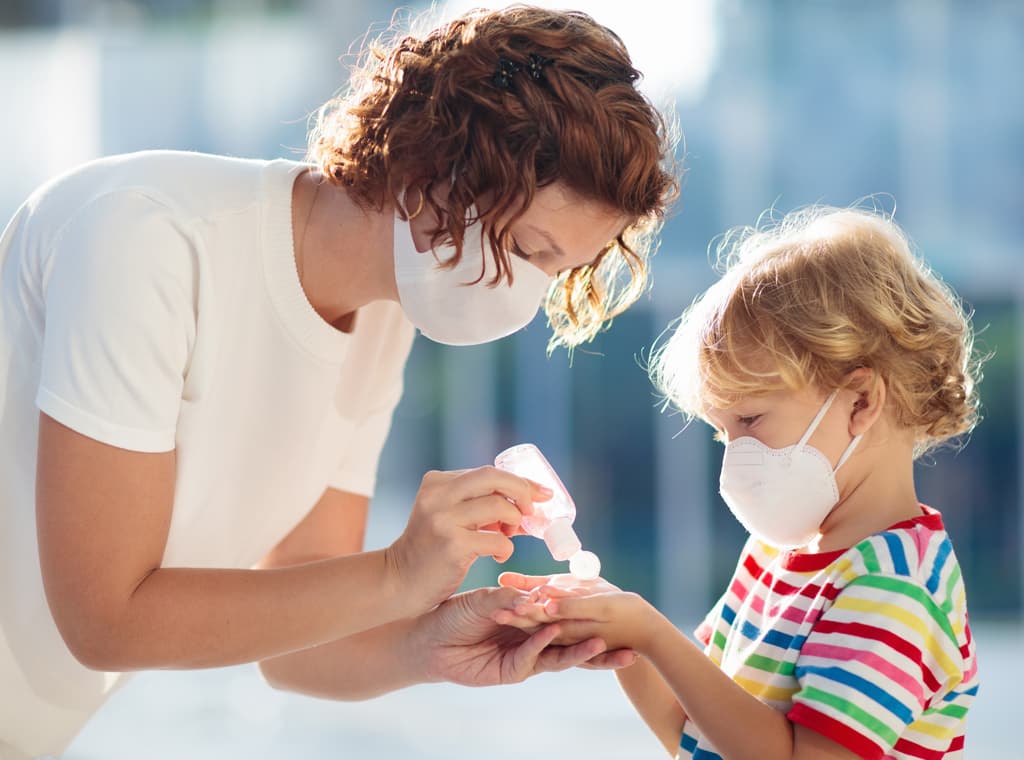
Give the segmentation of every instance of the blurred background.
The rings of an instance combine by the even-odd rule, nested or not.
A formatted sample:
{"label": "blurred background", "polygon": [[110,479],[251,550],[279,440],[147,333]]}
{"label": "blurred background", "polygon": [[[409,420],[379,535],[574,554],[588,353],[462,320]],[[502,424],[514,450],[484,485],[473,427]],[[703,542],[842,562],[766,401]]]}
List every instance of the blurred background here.
{"label": "blurred background", "polygon": [[[714,275],[707,245],[727,227],[753,223],[768,206],[782,212],[812,203],[847,205],[869,195],[895,215],[929,261],[974,309],[981,349],[993,352],[981,390],[986,416],[963,451],[936,454],[917,466],[921,499],[942,510],[966,579],[984,683],[967,735],[971,758],[1020,758],[1010,734],[1022,714],[1016,685],[1024,680],[1024,500],[1021,477],[1024,386],[1022,242],[1024,235],[1024,4],[1013,0],[797,1],[735,0],[578,0],[543,4],[585,10],[621,35],[645,76],[643,85],[654,102],[677,117],[685,137],[683,194],[665,228],[649,296],[575,356],[545,354],[547,331],[540,317],[524,331],[494,346],[452,349],[418,339],[406,372],[406,389],[385,451],[370,524],[369,546],[386,546],[400,533],[420,477],[426,469],[477,466],[511,443],[534,441],[544,450],[576,498],[579,536],[602,557],[606,577],[649,598],[686,630],[693,626],[721,591],[731,572],[744,535],[716,494],[721,450],[706,427],[660,411],[643,366],[651,344]],[[346,65],[366,32],[424,11],[426,4],[352,0],[0,0],[0,225],[41,181],[93,157],[150,148],[174,148],[264,158],[302,156],[308,114],[346,83]],[[519,686],[484,691],[425,685],[363,704],[336,704],[273,692],[249,667],[201,672],[139,674],[113,698],[66,754],[72,760],[123,758],[534,757],[592,758],[657,757],[662,754],[608,674],[583,671],[541,677]],[[535,539],[519,539],[511,570],[560,571]],[[481,560],[465,586],[493,585],[499,567]],[[458,1],[433,11],[441,19],[478,4]]]}

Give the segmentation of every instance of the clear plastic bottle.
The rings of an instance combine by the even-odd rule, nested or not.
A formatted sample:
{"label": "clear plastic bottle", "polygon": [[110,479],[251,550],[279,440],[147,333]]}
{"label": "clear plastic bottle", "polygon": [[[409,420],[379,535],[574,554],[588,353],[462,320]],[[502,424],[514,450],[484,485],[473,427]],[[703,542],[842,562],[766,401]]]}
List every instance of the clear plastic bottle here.
{"label": "clear plastic bottle", "polygon": [[554,493],[550,500],[534,503],[534,515],[523,517],[522,526],[529,534],[544,540],[553,559],[560,561],[570,560],[570,571],[580,579],[594,579],[600,574],[600,562],[597,556],[591,552],[582,550],[582,545],[572,526],[576,513],[576,507],[570,495],[554,469],[535,445],[527,443],[511,447],[500,453],[495,459],[495,466],[548,487]]}

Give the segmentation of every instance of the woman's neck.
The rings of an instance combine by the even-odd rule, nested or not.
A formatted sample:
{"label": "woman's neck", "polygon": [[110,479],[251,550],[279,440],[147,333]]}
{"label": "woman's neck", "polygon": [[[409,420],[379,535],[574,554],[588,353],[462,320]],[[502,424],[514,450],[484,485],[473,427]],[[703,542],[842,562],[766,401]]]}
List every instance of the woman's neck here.
{"label": "woman's neck", "polygon": [[302,287],[311,305],[324,320],[343,331],[351,331],[358,309],[376,300],[397,300],[393,263],[393,208],[387,204],[381,211],[360,208],[344,188],[325,181],[317,170],[310,170],[299,175],[293,187],[292,224],[296,265]]}

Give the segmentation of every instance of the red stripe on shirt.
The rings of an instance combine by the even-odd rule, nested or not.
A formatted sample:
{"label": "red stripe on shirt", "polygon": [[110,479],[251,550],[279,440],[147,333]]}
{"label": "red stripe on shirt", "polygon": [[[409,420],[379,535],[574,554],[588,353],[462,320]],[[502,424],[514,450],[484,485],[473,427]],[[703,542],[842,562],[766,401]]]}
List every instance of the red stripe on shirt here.
{"label": "red stripe on shirt", "polygon": [[892,649],[902,654],[920,667],[922,677],[929,691],[938,693],[943,682],[938,679],[924,663],[921,651],[910,642],[887,630],[860,623],[846,623],[823,619],[818,621],[813,630],[813,635],[828,634],[850,635],[883,643]]}
{"label": "red stripe on shirt", "polygon": [[[923,760],[943,760],[946,756],[947,752],[954,750],[953,741],[947,750],[936,750],[928,748],[901,737],[896,743],[893,749],[898,752]],[[962,749],[962,743],[963,735],[957,737],[960,741]]]}
{"label": "red stripe on shirt", "polygon": [[[799,595],[814,599],[822,593],[821,587],[815,584],[810,584],[800,587],[794,586],[778,579],[760,565],[752,554],[748,554],[744,560],[743,565],[754,581],[774,593],[790,596]],[[833,600],[838,593],[830,584],[825,591],[826,597]]]}
{"label": "red stripe on shirt", "polygon": [[865,760],[880,760],[884,754],[884,750],[876,743],[847,725],[802,703],[797,703],[788,711],[787,718],[793,723],[804,726],[820,734],[853,752]]}

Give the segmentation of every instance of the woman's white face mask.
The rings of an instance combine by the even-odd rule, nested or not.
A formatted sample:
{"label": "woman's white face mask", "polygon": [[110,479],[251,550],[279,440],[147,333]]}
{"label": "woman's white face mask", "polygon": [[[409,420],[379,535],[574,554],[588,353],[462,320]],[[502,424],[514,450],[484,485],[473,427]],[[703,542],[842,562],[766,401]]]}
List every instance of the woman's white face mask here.
{"label": "woman's white face mask", "polygon": [[417,250],[409,223],[396,213],[394,233],[394,266],[400,304],[408,319],[427,337],[436,342],[451,345],[475,345],[497,340],[521,329],[534,318],[554,278],[515,254],[510,256],[512,284],[505,280],[492,288],[487,285],[497,271],[493,255],[479,222],[466,227],[461,259],[453,268],[443,268],[440,263],[451,258],[455,252],[454,246],[444,246],[423,253]]}

